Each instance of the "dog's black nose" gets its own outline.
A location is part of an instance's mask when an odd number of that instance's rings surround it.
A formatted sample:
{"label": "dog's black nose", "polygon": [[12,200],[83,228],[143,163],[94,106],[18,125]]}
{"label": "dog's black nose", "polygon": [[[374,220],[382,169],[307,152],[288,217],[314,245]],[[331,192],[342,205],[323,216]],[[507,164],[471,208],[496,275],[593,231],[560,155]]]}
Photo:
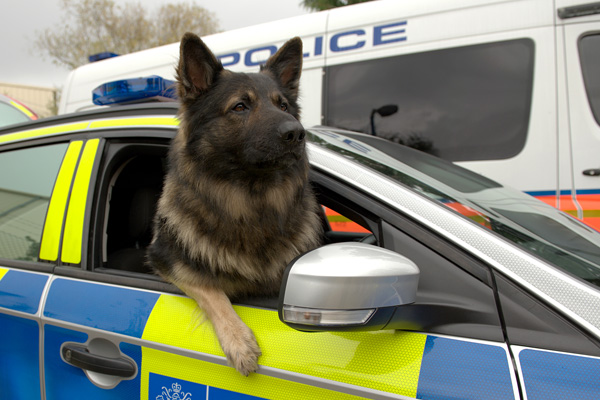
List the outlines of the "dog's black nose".
{"label": "dog's black nose", "polygon": [[299,122],[294,120],[295,121],[286,121],[279,125],[278,132],[280,136],[283,141],[291,144],[300,142],[304,139],[305,135],[305,131],[303,127]]}

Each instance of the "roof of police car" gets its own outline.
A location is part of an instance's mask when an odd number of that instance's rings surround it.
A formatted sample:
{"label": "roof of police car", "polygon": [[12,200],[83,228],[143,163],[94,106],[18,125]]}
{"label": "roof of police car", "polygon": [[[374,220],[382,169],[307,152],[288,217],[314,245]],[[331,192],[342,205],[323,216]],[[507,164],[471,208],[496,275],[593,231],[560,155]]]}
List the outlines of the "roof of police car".
{"label": "roof of police car", "polygon": [[73,122],[110,118],[165,115],[175,115],[179,108],[179,103],[175,102],[154,102],[150,103],[114,106],[112,107],[100,107],[90,110],[73,113],[54,116],[34,121],[17,124],[0,128],[0,135],[15,132],[25,129],[36,129],[45,127]]}

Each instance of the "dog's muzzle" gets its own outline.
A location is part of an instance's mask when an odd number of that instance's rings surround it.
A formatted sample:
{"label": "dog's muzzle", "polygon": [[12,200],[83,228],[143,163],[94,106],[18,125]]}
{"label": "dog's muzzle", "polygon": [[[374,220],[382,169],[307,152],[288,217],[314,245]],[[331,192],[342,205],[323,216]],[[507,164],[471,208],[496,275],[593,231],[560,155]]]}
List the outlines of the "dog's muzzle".
{"label": "dog's muzzle", "polygon": [[279,136],[284,143],[291,146],[296,145],[300,143],[304,140],[305,136],[305,131],[302,125],[298,121],[294,120],[293,121],[289,120],[291,121],[286,121],[280,124],[278,128],[278,132]]}

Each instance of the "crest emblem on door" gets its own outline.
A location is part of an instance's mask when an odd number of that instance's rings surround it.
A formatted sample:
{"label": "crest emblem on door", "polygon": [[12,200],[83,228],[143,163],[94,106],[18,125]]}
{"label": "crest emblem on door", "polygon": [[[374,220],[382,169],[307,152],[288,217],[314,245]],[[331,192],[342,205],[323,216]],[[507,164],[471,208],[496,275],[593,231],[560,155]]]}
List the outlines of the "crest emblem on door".
{"label": "crest emblem on door", "polygon": [[156,397],[156,400],[191,400],[192,395],[191,393],[182,391],[182,387],[177,381],[171,385],[171,388],[162,387],[162,393]]}
{"label": "crest emblem on door", "polygon": [[150,373],[148,397],[149,400],[204,400],[207,396],[207,387],[204,385],[175,378],[152,373]]}

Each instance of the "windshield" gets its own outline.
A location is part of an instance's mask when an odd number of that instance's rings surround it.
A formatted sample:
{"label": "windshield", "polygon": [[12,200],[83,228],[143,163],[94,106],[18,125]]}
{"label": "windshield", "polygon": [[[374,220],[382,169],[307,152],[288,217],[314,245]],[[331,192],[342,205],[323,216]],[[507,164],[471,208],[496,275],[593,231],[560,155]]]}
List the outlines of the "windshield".
{"label": "windshield", "polygon": [[561,269],[600,288],[600,233],[568,215],[518,190],[506,187],[473,172],[446,161],[378,137],[336,130],[309,131],[309,138],[312,143],[325,147],[389,177],[421,194],[450,208],[483,227],[494,232]]}

